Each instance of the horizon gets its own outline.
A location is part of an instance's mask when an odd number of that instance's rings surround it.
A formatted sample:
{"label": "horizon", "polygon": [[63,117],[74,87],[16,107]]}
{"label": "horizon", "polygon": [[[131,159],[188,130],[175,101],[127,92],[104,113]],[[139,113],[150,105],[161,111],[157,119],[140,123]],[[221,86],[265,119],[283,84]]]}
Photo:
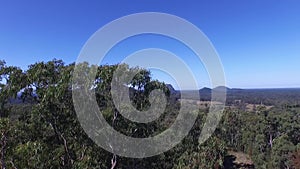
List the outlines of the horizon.
{"label": "horizon", "polygon": [[[289,90],[291,89],[300,90],[300,87],[286,87],[270,88],[265,87],[267,88],[232,88],[229,86],[218,86],[214,88],[212,88],[204,86],[204,87],[199,88],[198,90],[207,89],[213,90],[214,89],[220,87],[225,87],[230,90],[282,90],[280,89],[285,90],[285,89]],[[192,89],[188,89],[178,90],[174,88],[177,91],[196,91]],[[167,85],[169,85],[168,83]]]}
{"label": "horizon", "polygon": [[[26,71],[28,65],[41,61],[48,61],[54,58],[61,59],[67,64],[75,62],[82,48],[88,39],[100,28],[110,22],[123,16],[135,13],[152,11],[172,14],[187,20],[199,28],[209,39],[214,46],[222,62],[226,80],[226,85],[231,88],[252,89],[300,88],[300,80],[298,74],[300,70],[299,64],[300,60],[300,17],[300,2],[290,1],[274,3],[270,0],[262,1],[244,1],[232,0],[224,2],[214,1],[207,2],[199,1],[184,2],[175,0],[171,3],[157,1],[139,1],[135,0],[127,1],[99,1],[79,2],[57,1],[41,2],[30,0],[28,1],[5,1],[0,7],[1,24],[0,31],[0,59],[6,61],[8,65],[18,66]],[[161,48],[172,52],[185,61],[195,75],[199,89],[204,87],[213,88],[204,65],[195,59],[197,55],[181,42],[168,37],[149,34],[139,36],[134,36],[121,41],[110,50],[101,64],[114,64],[119,63],[130,54],[145,48]],[[174,88],[178,88],[175,79],[164,72],[151,69],[153,79],[157,79],[166,83],[170,83]],[[190,86],[187,82],[182,88],[189,91]]]}

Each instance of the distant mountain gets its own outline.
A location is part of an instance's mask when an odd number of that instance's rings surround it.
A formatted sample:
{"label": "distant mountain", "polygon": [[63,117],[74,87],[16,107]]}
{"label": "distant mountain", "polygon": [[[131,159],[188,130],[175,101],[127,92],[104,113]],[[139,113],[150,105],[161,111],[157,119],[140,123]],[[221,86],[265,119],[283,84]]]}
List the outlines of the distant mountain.
{"label": "distant mountain", "polygon": [[211,92],[211,89],[207,87],[204,87],[198,91],[201,93],[203,92],[206,93]]}
{"label": "distant mountain", "polygon": [[205,87],[199,90],[200,98],[200,99],[204,101],[204,100],[207,101],[205,100],[210,100],[211,99],[211,95],[212,89]]}
{"label": "distant mountain", "polygon": [[218,91],[223,92],[223,91],[227,92],[227,91],[231,90],[231,89],[225,86],[219,86],[211,90],[216,91]]}
{"label": "distant mountain", "polygon": [[240,90],[238,89],[232,89],[225,86],[219,86],[217,87],[212,89],[207,87],[205,87],[199,90],[200,93],[211,93],[213,91],[223,91],[236,90]]}
{"label": "distant mountain", "polygon": [[177,93],[177,92],[171,84],[166,84],[166,85],[169,90],[171,94]]}

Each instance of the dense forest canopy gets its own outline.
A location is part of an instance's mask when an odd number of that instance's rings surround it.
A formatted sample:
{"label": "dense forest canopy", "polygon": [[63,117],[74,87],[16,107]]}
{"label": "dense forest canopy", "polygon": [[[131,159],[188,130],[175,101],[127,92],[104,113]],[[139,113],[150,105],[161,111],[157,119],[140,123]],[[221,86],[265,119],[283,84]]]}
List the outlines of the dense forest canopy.
{"label": "dense forest canopy", "polygon": [[[299,95],[295,95],[295,91],[278,91],[280,98],[273,98],[274,91],[269,93],[264,90],[251,92],[247,91],[229,91],[227,105],[222,120],[214,134],[204,144],[198,145],[198,138],[209,108],[209,94],[201,99],[206,103],[199,107],[197,119],[192,129],[182,142],[172,149],[160,155],[142,159],[128,158],[117,156],[101,148],[91,140],[82,128],[77,118],[72,99],[72,77],[75,64],[66,65],[63,61],[55,59],[47,62],[40,62],[30,65],[26,71],[14,66],[7,66],[5,61],[0,61],[0,146],[0,160],[1,168],[103,168],[137,169],[158,168],[164,169],[173,168],[181,169],[208,168],[243,168],[282,169],[286,168],[293,169],[300,169],[300,118]],[[83,63],[81,68],[87,70],[96,69],[97,73],[91,88],[95,93],[98,105],[108,123],[113,125],[114,129],[129,136],[139,138],[157,135],[172,125],[178,113],[180,106],[180,92],[172,90],[171,86],[150,78],[152,73],[142,68],[131,68],[127,65],[109,65],[94,66]],[[113,74],[119,66],[125,71],[137,73],[133,79],[129,80],[126,85],[129,89],[132,105],[139,110],[147,109],[151,104],[148,97],[153,89],[160,89],[167,97],[166,109],[160,118],[150,123],[140,123],[132,122],[120,115],[116,116],[117,110],[112,100],[111,85]],[[240,159],[238,155],[249,157],[246,161]],[[84,83],[88,77],[82,77]],[[251,104],[252,108],[246,108]]]}

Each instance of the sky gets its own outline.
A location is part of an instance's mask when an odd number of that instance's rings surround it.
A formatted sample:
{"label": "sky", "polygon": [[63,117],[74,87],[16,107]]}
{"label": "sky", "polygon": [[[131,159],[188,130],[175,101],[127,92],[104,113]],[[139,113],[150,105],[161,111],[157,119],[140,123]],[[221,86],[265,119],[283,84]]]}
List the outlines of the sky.
{"label": "sky", "polygon": [[[100,28],[114,20],[127,15],[143,12],[160,12],[175,15],[184,19],[197,26],[209,39],[214,46],[219,56],[223,66],[226,80],[226,86],[233,88],[289,88],[300,87],[300,0],[213,0],[207,1],[195,0],[191,1],[175,0],[170,1],[154,0],[96,0],[86,1],[80,0],[76,1],[66,0],[62,1],[56,0],[41,1],[27,0],[0,0],[0,59],[6,61],[8,65],[14,65],[26,70],[28,65],[41,61],[48,61],[55,58],[64,60],[67,64],[75,62],[82,48],[88,39]],[[129,38],[121,42],[111,49],[103,61],[104,64],[112,64],[121,62],[126,56],[138,50],[149,48],[159,48],[170,51],[185,61],[195,75],[200,87],[210,87],[209,77],[202,63],[194,60],[195,54],[183,44],[173,39],[162,36],[148,34]],[[176,81],[171,76],[156,70],[151,70],[154,78],[176,85]],[[188,83],[185,88],[189,88]]]}

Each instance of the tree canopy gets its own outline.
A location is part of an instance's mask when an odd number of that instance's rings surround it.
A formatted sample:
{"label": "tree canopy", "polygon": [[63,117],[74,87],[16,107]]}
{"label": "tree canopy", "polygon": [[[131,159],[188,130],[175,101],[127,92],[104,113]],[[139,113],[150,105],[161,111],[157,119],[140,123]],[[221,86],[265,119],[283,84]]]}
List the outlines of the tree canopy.
{"label": "tree canopy", "polygon": [[[66,64],[61,60],[55,59],[47,62],[38,62],[28,66],[26,71],[14,66],[7,66],[5,61],[0,61],[0,161],[1,169],[10,168],[112,168],[129,169],[148,168],[159,168],[163,169],[174,168],[182,169],[195,168],[224,168],[229,156],[228,151],[242,152],[250,156],[256,168],[280,168],[299,169],[300,149],[300,108],[293,102],[285,100],[279,101],[288,106],[275,106],[270,109],[263,105],[257,105],[252,109],[245,109],[246,105],[234,105],[234,103],[228,103],[221,122],[212,137],[203,144],[199,145],[198,138],[208,111],[208,102],[204,108],[199,107],[197,113],[198,117],[192,129],[182,142],[172,149],[160,155],[143,159],[126,158],[117,156],[103,149],[93,142],[80,125],[72,100],[72,92],[86,83],[90,86],[87,90],[94,91],[98,105],[106,120],[117,131],[131,137],[142,138],[155,136],[171,126],[179,112],[180,106],[180,101],[171,97],[178,97],[177,93],[170,89],[169,85],[151,78],[151,72],[148,70],[123,64],[98,66],[85,63],[78,65],[82,73],[76,84],[71,84],[74,73],[75,64]],[[141,123],[133,122],[121,115],[113,100],[114,94],[111,86],[116,72],[125,74],[124,79],[116,79],[122,82],[118,89],[128,88],[131,104],[138,110],[146,110],[153,104],[162,104],[163,100],[154,101],[149,99],[152,91],[158,89],[166,95],[166,107],[161,117],[151,123]],[[96,77],[89,77],[87,73],[96,69]],[[239,166],[231,164],[233,168]],[[247,97],[246,100],[252,99]]]}

